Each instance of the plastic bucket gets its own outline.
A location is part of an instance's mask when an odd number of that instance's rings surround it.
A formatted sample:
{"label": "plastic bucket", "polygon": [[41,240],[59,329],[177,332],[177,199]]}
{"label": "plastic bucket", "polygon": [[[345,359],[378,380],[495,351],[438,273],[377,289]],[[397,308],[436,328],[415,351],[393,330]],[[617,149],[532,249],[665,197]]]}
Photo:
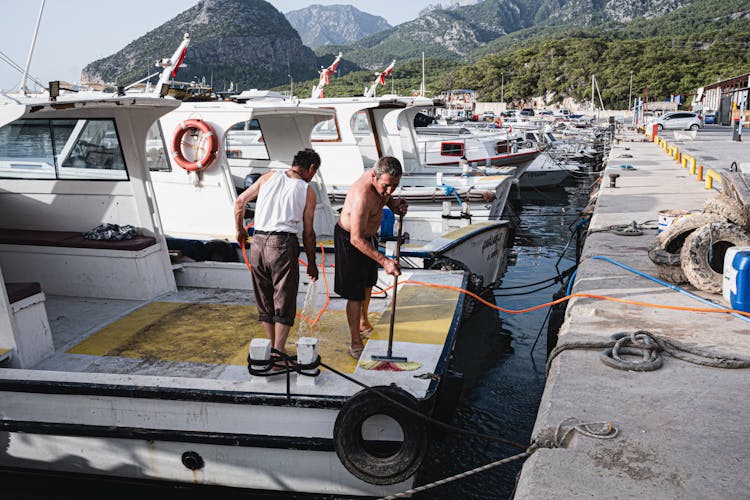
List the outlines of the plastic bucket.
{"label": "plastic bucket", "polygon": [[723,297],[732,308],[750,313],[750,247],[732,247],[726,250],[724,263],[723,284]]}
{"label": "plastic bucket", "polygon": [[662,232],[679,219],[690,214],[688,211],[679,209],[669,209],[667,210],[663,210],[658,213],[658,233]]}

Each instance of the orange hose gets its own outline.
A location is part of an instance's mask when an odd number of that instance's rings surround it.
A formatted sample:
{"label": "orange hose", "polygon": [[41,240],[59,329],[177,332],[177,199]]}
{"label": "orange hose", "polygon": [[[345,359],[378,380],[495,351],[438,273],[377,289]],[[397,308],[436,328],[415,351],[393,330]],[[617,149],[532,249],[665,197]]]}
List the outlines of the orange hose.
{"label": "orange hose", "polygon": [[[521,314],[531,312],[567,301],[573,298],[578,297],[609,301],[625,304],[662,309],[691,312],[710,313],[737,314],[750,317],[750,313],[729,308],[702,308],[682,306],[675,306],[622,299],[608,296],[584,293],[576,293],[548,302],[527,308],[515,310],[501,307],[487,301],[470,291],[455,286],[427,283],[409,279],[398,282],[401,284],[409,284],[441,289],[448,289],[469,295],[490,308],[509,314]],[[304,317],[298,312],[296,316],[312,324],[317,324],[330,302],[329,288],[325,271],[325,255],[324,246],[320,244],[323,257],[321,266],[323,270],[323,275],[326,291],[326,301],[314,320]],[[393,289],[393,284],[378,291],[372,291],[373,295],[385,294],[388,290]],[[245,253],[245,245],[243,241],[242,246],[246,264],[250,270],[250,265]]]}
{"label": "orange hose", "polygon": [[[608,296],[583,293],[575,293],[547,303],[541,304],[528,308],[517,310],[503,308],[487,301],[475,294],[459,287],[421,282],[412,280],[403,280],[400,284],[406,284],[406,283],[434,288],[447,289],[464,293],[476,299],[491,308],[510,314],[520,314],[534,311],[546,307],[558,304],[576,297],[581,297],[615,302],[646,307],[693,312],[712,313],[720,313],[729,314],[734,313],[750,317],[750,313],[728,308],[701,308],[681,306],[674,306],[622,299]],[[382,294],[393,286],[383,289]]]}

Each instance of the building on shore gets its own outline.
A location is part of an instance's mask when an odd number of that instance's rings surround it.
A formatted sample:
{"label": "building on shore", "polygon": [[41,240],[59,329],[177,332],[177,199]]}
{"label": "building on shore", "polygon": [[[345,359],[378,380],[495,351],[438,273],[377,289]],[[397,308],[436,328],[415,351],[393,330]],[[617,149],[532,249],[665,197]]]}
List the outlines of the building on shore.
{"label": "building on shore", "polygon": [[[724,125],[730,125],[733,110],[738,109],[743,98],[746,104],[750,87],[750,73],[746,73],[742,75],[737,76],[698,88],[692,104],[693,110],[703,111],[704,116],[714,115],[716,123]],[[745,113],[746,113],[744,121],[747,122],[750,117],[747,113],[747,104]]]}

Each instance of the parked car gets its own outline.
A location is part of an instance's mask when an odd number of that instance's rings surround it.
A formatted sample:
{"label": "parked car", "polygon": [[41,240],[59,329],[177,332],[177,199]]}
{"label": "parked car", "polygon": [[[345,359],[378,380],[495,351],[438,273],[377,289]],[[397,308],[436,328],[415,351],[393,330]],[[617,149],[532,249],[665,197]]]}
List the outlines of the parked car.
{"label": "parked car", "polygon": [[653,119],[650,123],[656,124],[659,130],[667,129],[676,130],[691,130],[696,131],[700,129],[703,125],[701,117],[698,113],[682,111],[677,111],[675,112],[669,112]]}
{"label": "parked car", "polygon": [[494,121],[496,118],[495,113],[492,111],[486,111],[482,113],[481,117],[482,121]]}
{"label": "parked car", "polygon": [[534,110],[531,108],[526,108],[519,110],[518,115],[521,117],[530,117],[535,115]]}

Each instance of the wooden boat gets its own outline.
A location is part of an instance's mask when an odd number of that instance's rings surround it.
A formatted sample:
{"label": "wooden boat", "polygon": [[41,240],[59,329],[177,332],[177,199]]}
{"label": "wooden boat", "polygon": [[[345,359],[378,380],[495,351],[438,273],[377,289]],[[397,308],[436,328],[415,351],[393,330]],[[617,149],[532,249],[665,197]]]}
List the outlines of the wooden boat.
{"label": "wooden boat", "polygon": [[[153,159],[145,154],[149,128],[160,117],[177,109],[179,102],[171,99],[79,93],[72,96],[0,96],[0,210],[4,213],[0,235],[0,468],[31,472],[219,486],[242,489],[349,497],[390,495],[413,486],[430,441],[429,425],[417,415],[450,414],[450,386],[457,386],[449,371],[465,302],[456,287],[466,288],[469,274],[411,269],[402,277],[442,288],[403,286],[399,294],[392,353],[419,365],[411,371],[379,371],[364,368],[349,357],[344,301],[329,294],[332,272],[327,259],[315,288],[304,279],[297,301],[309,321],[326,306],[317,323],[299,320],[290,343],[300,365],[269,374],[269,345],[255,316],[249,274],[238,273],[235,262],[170,262],[158,197],[148,169]],[[374,330],[362,358],[387,354],[390,300],[372,300]],[[81,234],[104,224],[131,225],[138,235],[130,239],[88,239]],[[416,414],[385,403],[383,393],[414,410]],[[110,227],[93,234],[130,234]],[[198,185],[206,187],[212,179],[206,174]],[[390,277],[380,276],[382,286],[392,283]],[[310,313],[302,305],[317,302]],[[50,147],[54,136],[59,149]]]}

